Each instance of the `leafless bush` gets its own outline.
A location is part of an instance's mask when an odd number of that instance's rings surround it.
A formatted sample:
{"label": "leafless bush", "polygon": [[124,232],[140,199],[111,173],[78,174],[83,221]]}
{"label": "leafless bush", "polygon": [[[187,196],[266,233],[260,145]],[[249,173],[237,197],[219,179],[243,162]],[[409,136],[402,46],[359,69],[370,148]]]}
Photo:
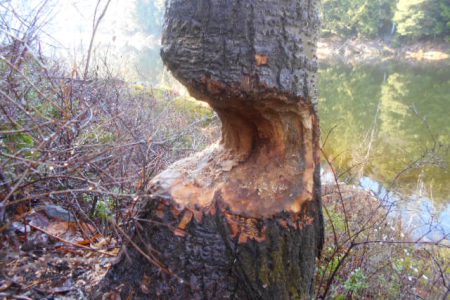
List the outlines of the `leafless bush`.
{"label": "leafless bush", "polygon": [[427,222],[428,230],[418,237],[408,232],[408,228],[402,224],[402,219],[393,213],[397,204],[392,196],[395,192],[396,181],[403,175],[418,165],[426,164],[427,155],[405,167],[392,182],[388,191],[381,197],[354,185],[347,184],[342,181],[341,174],[337,173],[327,155],[323,152],[324,157],[329,166],[334,182],[323,185],[323,205],[326,223],[324,249],[320,258],[316,284],[316,296],[320,299],[447,299],[450,292],[448,274],[450,250],[448,233],[443,232],[439,240],[429,241],[424,238],[436,228],[435,219]]}
{"label": "leafless bush", "polygon": [[[126,218],[126,209],[132,202],[145,194],[145,186],[152,176],[170,163],[207,145],[216,135],[203,127],[216,119],[209,109],[188,103],[187,108],[180,105],[181,99],[167,91],[131,85],[107,73],[104,78],[80,78],[78,68],[69,68],[41,55],[36,25],[45,8],[45,2],[41,9],[35,11],[31,22],[25,22],[5,5],[0,22],[1,33],[0,50],[0,203],[10,216],[52,202],[70,209],[81,222],[89,222],[100,230],[102,221],[113,218],[117,224]],[[11,19],[21,26],[11,27]],[[84,76],[90,72],[83,70]]]}

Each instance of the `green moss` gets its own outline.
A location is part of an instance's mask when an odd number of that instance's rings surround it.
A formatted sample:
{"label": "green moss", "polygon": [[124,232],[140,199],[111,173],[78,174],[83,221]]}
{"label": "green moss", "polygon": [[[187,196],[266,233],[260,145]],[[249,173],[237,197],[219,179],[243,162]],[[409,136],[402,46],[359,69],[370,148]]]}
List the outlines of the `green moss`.
{"label": "green moss", "polygon": [[162,89],[153,89],[149,91],[147,91],[148,94],[152,96],[157,100],[164,100],[164,97],[166,93],[166,91]]}
{"label": "green moss", "polygon": [[183,97],[179,97],[174,99],[174,107],[179,111],[183,113],[188,115],[188,117],[195,118],[213,117],[213,111],[210,107],[205,105],[204,103],[188,98]]}
{"label": "green moss", "polygon": [[99,125],[92,128],[87,132],[81,135],[81,140],[85,141],[85,143],[96,143],[105,144],[112,143],[116,141],[116,136],[111,132],[106,130],[108,129],[101,125]]}
{"label": "green moss", "polygon": [[328,224],[333,224],[334,227],[336,231],[341,232],[345,232],[345,219],[343,214],[339,212],[338,212],[332,207],[328,207],[328,214],[324,214],[325,220]]}
{"label": "green moss", "polygon": [[[30,150],[34,147],[35,143],[33,138],[30,134],[24,133],[16,133],[14,134],[6,135],[3,141],[9,153],[14,153],[20,150]],[[30,157],[31,154],[30,151],[26,151],[22,153],[24,153],[26,157]]]}
{"label": "green moss", "polygon": [[145,91],[145,87],[142,85],[137,84],[132,86],[133,90],[137,92],[141,92]]}
{"label": "green moss", "polygon": [[275,249],[272,253],[273,271],[272,273],[274,282],[278,282],[282,281],[284,276],[283,276],[285,271],[283,261],[283,247],[281,244],[278,249]]}
{"label": "green moss", "polygon": [[264,285],[268,285],[270,281],[269,279],[270,269],[269,269],[267,260],[266,256],[262,256],[261,259],[259,273],[259,279]]}

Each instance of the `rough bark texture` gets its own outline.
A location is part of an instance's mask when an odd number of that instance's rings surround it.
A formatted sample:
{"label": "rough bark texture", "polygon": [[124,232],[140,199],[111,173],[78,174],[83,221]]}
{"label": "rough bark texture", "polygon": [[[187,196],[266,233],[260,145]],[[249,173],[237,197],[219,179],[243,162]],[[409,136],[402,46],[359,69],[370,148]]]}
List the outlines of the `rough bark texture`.
{"label": "rough bark texture", "polygon": [[222,140],[204,151],[174,164],[155,178],[149,187],[150,199],[140,203],[133,227],[130,231],[130,241],[125,247],[119,260],[103,281],[100,291],[104,292],[118,286],[123,297],[177,299],[303,299],[312,297],[315,271],[315,258],[320,254],[323,238],[323,224],[320,199],[319,128],[316,107],[316,45],[319,27],[317,0],[168,0],[163,40],[162,58],[175,77],[182,82],[197,99],[207,102],[218,114],[222,122]]}

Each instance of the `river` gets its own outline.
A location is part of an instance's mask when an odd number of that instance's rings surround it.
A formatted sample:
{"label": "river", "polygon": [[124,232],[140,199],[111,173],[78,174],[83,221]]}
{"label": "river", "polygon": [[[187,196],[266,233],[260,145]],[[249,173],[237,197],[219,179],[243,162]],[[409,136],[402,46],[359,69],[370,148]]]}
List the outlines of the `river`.
{"label": "river", "polygon": [[[404,224],[414,230],[414,235],[418,237],[430,230],[427,239],[439,240],[443,233],[450,234],[450,73],[449,62],[433,63],[418,63],[391,61],[383,63],[353,66],[341,63],[321,63],[320,76],[320,114],[324,151],[337,169],[344,174],[341,179],[358,184],[367,189],[371,190],[380,198],[396,203],[396,213],[402,217]],[[388,189],[396,192],[387,193]]]}

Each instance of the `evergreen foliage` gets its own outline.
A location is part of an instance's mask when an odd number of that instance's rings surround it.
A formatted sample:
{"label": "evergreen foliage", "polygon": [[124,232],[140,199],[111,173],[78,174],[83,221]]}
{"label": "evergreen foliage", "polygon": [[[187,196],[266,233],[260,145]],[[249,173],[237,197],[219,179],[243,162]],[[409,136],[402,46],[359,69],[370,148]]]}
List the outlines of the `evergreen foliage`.
{"label": "evergreen foliage", "polygon": [[446,0],[335,0],[322,0],[323,33],[326,35],[337,35],[343,37],[350,37],[357,36],[370,38],[381,37],[394,34],[396,28],[397,37],[405,37],[414,39],[427,38],[444,38],[450,36],[450,2]]}
{"label": "evergreen foliage", "polygon": [[398,25],[398,36],[415,38],[430,37],[444,37],[450,35],[450,2],[447,0],[399,0],[397,4],[394,20]]}
{"label": "evergreen foliage", "polygon": [[375,37],[384,33],[388,33],[392,26],[393,11],[395,6],[395,1],[387,0],[323,0],[323,32],[326,34],[333,34],[341,36],[353,36],[358,35],[368,37]]}

